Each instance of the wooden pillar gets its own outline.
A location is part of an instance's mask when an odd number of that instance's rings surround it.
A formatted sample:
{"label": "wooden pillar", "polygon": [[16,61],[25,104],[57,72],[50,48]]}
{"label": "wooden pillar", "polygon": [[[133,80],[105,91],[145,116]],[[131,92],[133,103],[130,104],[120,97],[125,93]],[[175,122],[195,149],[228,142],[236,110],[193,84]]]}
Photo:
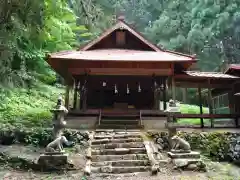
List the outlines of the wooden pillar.
{"label": "wooden pillar", "polygon": [[[208,89],[208,98],[209,110],[209,114],[213,114],[213,108],[212,101],[212,97],[210,85],[210,81],[208,81],[209,88]],[[211,128],[215,127],[214,126],[214,120],[211,116],[210,120],[211,122]]]}
{"label": "wooden pillar", "polygon": [[77,83],[75,80],[74,85],[74,92],[73,105],[73,109],[75,110],[77,106]]}
{"label": "wooden pillar", "polygon": [[[229,91],[229,96],[227,97],[229,97],[230,113],[233,114],[239,114],[238,101],[239,97],[237,96],[234,97],[234,95],[237,91],[235,89],[236,84],[233,84],[230,93]],[[235,118],[235,126],[238,127],[239,127],[239,119],[238,121],[239,117],[237,115]]]}
{"label": "wooden pillar", "polygon": [[[199,102],[200,112],[201,116],[203,113],[203,109],[202,96],[201,87],[198,87]],[[204,123],[203,118],[200,118],[201,124],[201,128],[204,128]]]}
{"label": "wooden pillar", "polygon": [[186,105],[187,103],[187,88],[182,88],[182,100]]}
{"label": "wooden pillar", "polygon": [[69,108],[69,92],[70,88],[68,84],[66,85],[65,94],[65,106],[68,110]]}
{"label": "wooden pillar", "polygon": [[157,108],[157,83],[155,78],[154,76],[152,80],[153,86],[153,92],[154,100],[153,109],[156,110]]}
{"label": "wooden pillar", "polygon": [[83,95],[83,110],[86,110],[87,108],[87,89],[85,89]]}
{"label": "wooden pillar", "polygon": [[80,83],[80,87],[79,92],[80,96],[79,103],[80,110],[83,110],[83,106],[84,96],[84,85],[82,84],[84,84],[81,80]]}
{"label": "wooden pillar", "polygon": [[80,94],[79,105],[79,109],[82,110],[83,108],[83,93],[80,89]]}
{"label": "wooden pillar", "polygon": [[167,108],[167,97],[166,84],[168,82],[164,81],[164,84],[163,95],[164,109],[165,111]]}
{"label": "wooden pillar", "polygon": [[77,101],[76,105],[76,109],[78,109],[79,111],[80,107],[80,88],[81,88],[80,84],[80,80],[78,80],[77,89],[77,97],[76,101]]}
{"label": "wooden pillar", "polygon": [[155,85],[154,87],[154,93],[153,91],[154,95],[154,109],[157,110],[157,91]]}
{"label": "wooden pillar", "polygon": [[171,86],[172,94],[172,98],[175,102],[176,100],[176,93],[175,80],[173,76],[171,79]]}
{"label": "wooden pillar", "polygon": [[84,87],[83,96],[83,110],[86,110],[87,108],[87,80],[85,79]]}
{"label": "wooden pillar", "polygon": [[105,96],[105,92],[104,94],[105,90],[105,87],[103,87],[105,86],[101,87],[101,99],[100,97],[101,101],[100,104],[101,102],[100,107],[102,110],[104,108]]}

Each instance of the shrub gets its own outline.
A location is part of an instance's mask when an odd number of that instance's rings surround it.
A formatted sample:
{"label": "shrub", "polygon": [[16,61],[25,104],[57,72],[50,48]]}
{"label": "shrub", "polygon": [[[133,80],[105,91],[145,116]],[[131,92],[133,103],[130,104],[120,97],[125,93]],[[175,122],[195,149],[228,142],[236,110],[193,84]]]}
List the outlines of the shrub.
{"label": "shrub", "polygon": [[55,105],[58,97],[63,91],[63,87],[57,87],[49,86],[39,83],[31,89],[17,88],[10,89],[5,87],[0,88],[0,98],[1,102],[0,107],[0,123],[8,123],[14,125],[20,123],[25,126],[30,127],[49,127],[51,124],[52,114],[50,111]]}
{"label": "shrub", "polygon": [[[16,143],[27,144],[31,144],[35,146],[42,146],[44,147],[53,140],[53,134],[52,129],[48,128],[35,127],[33,128],[27,128],[24,126],[20,124],[14,126],[10,124],[2,124],[0,127],[0,144],[6,145],[10,145]],[[79,141],[84,141],[88,140],[88,134],[86,133],[75,130],[65,130],[63,135],[70,141],[77,143],[81,142]]]}

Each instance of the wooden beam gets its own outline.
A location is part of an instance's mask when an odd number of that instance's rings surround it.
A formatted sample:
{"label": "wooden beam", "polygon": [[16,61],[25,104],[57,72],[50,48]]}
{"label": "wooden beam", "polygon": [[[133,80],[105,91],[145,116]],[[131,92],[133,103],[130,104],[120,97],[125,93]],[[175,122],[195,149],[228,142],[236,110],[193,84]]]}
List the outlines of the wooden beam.
{"label": "wooden beam", "polygon": [[156,74],[154,75],[164,76],[172,74],[170,69],[141,69],[141,68],[134,70],[136,69],[126,68],[91,68],[87,69],[79,68],[71,68],[67,70],[72,74],[75,75],[79,75],[87,73],[87,74],[92,75],[134,75],[151,75]]}
{"label": "wooden beam", "polygon": [[[176,123],[168,123],[168,124],[167,126],[171,128],[179,128],[183,129],[187,128],[196,129],[210,129],[213,127],[209,127],[207,126],[203,128],[202,128],[198,125],[183,125]],[[234,129],[236,127],[232,126],[229,126],[229,125],[227,126],[222,126],[214,127],[214,129],[228,129],[226,128],[230,129]]]}
{"label": "wooden beam", "polygon": [[233,119],[237,117],[240,117],[240,114],[208,114],[202,113],[204,114],[175,114],[173,115],[177,118],[192,118],[190,119],[195,118],[204,118],[208,119],[212,118],[219,119],[226,119],[228,118]]}
{"label": "wooden beam", "polygon": [[222,89],[226,88],[226,86],[230,85],[228,84],[212,84],[210,85],[205,82],[188,82],[184,81],[182,82],[176,81],[175,84],[177,87],[190,88],[198,88],[200,86],[202,88],[220,88],[218,89],[222,88]]}
{"label": "wooden beam", "polygon": [[80,68],[84,69],[89,68],[113,68],[132,69],[171,69],[171,62],[163,62],[139,61],[98,61],[91,60],[87,61],[82,60],[72,60],[70,59],[66,61],[60,61],[68,64],[64,67],[67,68]]}
{"label": "wooden beam", "polygon": [[[203,110],[202,99],[202,92],[200,87],[198,87],[199,100],[200,114],[202,115],[203,114]],[[204,122],[202,116],[200,119],[201,123],[201,127],[204,128]]]}

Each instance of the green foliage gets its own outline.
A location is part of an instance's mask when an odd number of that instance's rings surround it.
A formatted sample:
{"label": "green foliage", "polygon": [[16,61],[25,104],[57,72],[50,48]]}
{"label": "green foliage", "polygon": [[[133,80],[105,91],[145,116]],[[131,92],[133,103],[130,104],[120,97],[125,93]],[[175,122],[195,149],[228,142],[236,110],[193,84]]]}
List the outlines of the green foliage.
{"label": "green foliage", "polygon": [[10,88],[12,89],[2,87],[0,91],[0,98],[2,103],[0,105],[0,122],[3,123],[17,124],[21,124],[28,127],[38,126],[39,127],[47,127],[51,124],[52,114],[50,111],[54,106],[59,95],[63,93],[63,89],[55,87],[45,85],[39,82],[38,81],[38,85],[30,89],[18,88]]}
{"label": "green foliage", "polygon": [[[194,53],[198,55],[200,68],[207,70],[212,70],[221,63],[221,59],[232,59],[232,63],[236,60],[236,56],[239,52],[237,46],[240,43],[239,36],[236,32],[239,28],[239,13],[240,3],[234,0],[226,1],[209,1],[187,0],[183,1],[177,0],[165,1],[165,5],[160,8],[158,12],[158,18],[150,23],[148,27],[146,28],[145,33],[147,37],[160,46],[187,53]],[[221,40],[223,43],[223,48],[221,45]]]}
{"label": "green foliage", "polygon": [[52,130],[50,129],[46,129],[39,127],[37,127],[27,128],[19,124],[20,125],[3,124],[2,126],[1,124],[0,139],[1,144],[8,145],[16,143],[30,144],[38,146],[45,146],[50,142],[52,141]]}
{"label": "green foliage", "polygon": [[[25,84],[30,85],[35,73],[48,75],[52,75],[52,72],[45,61],[46,53],[63,50],[71,49],[79,46],[81,42],[81,38],[77,38],[77,37],[87,33],[91,35],[83,25],[76,25],[77,21],[77,17],[74,12],[69,8],[67,0],[45,0],[40,2],[36,0],[24,0],[20,1],[14,0],[2,1],[0,3],[0,69],[0,83],[13,86],[22,86]],[[44,78],[44,81],[52,81],[52,78],[48,79]]]}

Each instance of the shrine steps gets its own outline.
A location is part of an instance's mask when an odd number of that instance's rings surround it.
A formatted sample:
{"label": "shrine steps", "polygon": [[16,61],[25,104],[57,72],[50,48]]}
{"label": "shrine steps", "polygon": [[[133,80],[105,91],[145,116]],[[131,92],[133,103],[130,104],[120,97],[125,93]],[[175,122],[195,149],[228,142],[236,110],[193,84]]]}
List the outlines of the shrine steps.
{"label": "shrine steps", "polygon": [[141,113],[140,115],[139,112],[130,112],[123,114],[125,113],[119,112],[102,112],[99,117],[99,122],[97,127],[99,128],[112,129],[138,129],[142,128],[142,126],[140,126]]}
{"label": "shrine steps", "polygon": [[109,174],[130,173],[150,171],[151,167],[150,162],[147,154],[145,146],[144,146],[142,137],[139,132],[116,132],[115,130],[111,132],[107,130],[106,131],[102,130],[103,131],[96,131],[93,139],[91,145],[91,155],[92,153],[91,162],[91,169],[92,173],[105,173]]}
{"label": "shrine steps", "polygon": [[101,123],[100,125],[96,125],[96,128],[107,129],[143,129],[144,126],[136,124],[132,125],[133,124],[129,125],[131,124],[119,124],[115,123],[109,124]]}

